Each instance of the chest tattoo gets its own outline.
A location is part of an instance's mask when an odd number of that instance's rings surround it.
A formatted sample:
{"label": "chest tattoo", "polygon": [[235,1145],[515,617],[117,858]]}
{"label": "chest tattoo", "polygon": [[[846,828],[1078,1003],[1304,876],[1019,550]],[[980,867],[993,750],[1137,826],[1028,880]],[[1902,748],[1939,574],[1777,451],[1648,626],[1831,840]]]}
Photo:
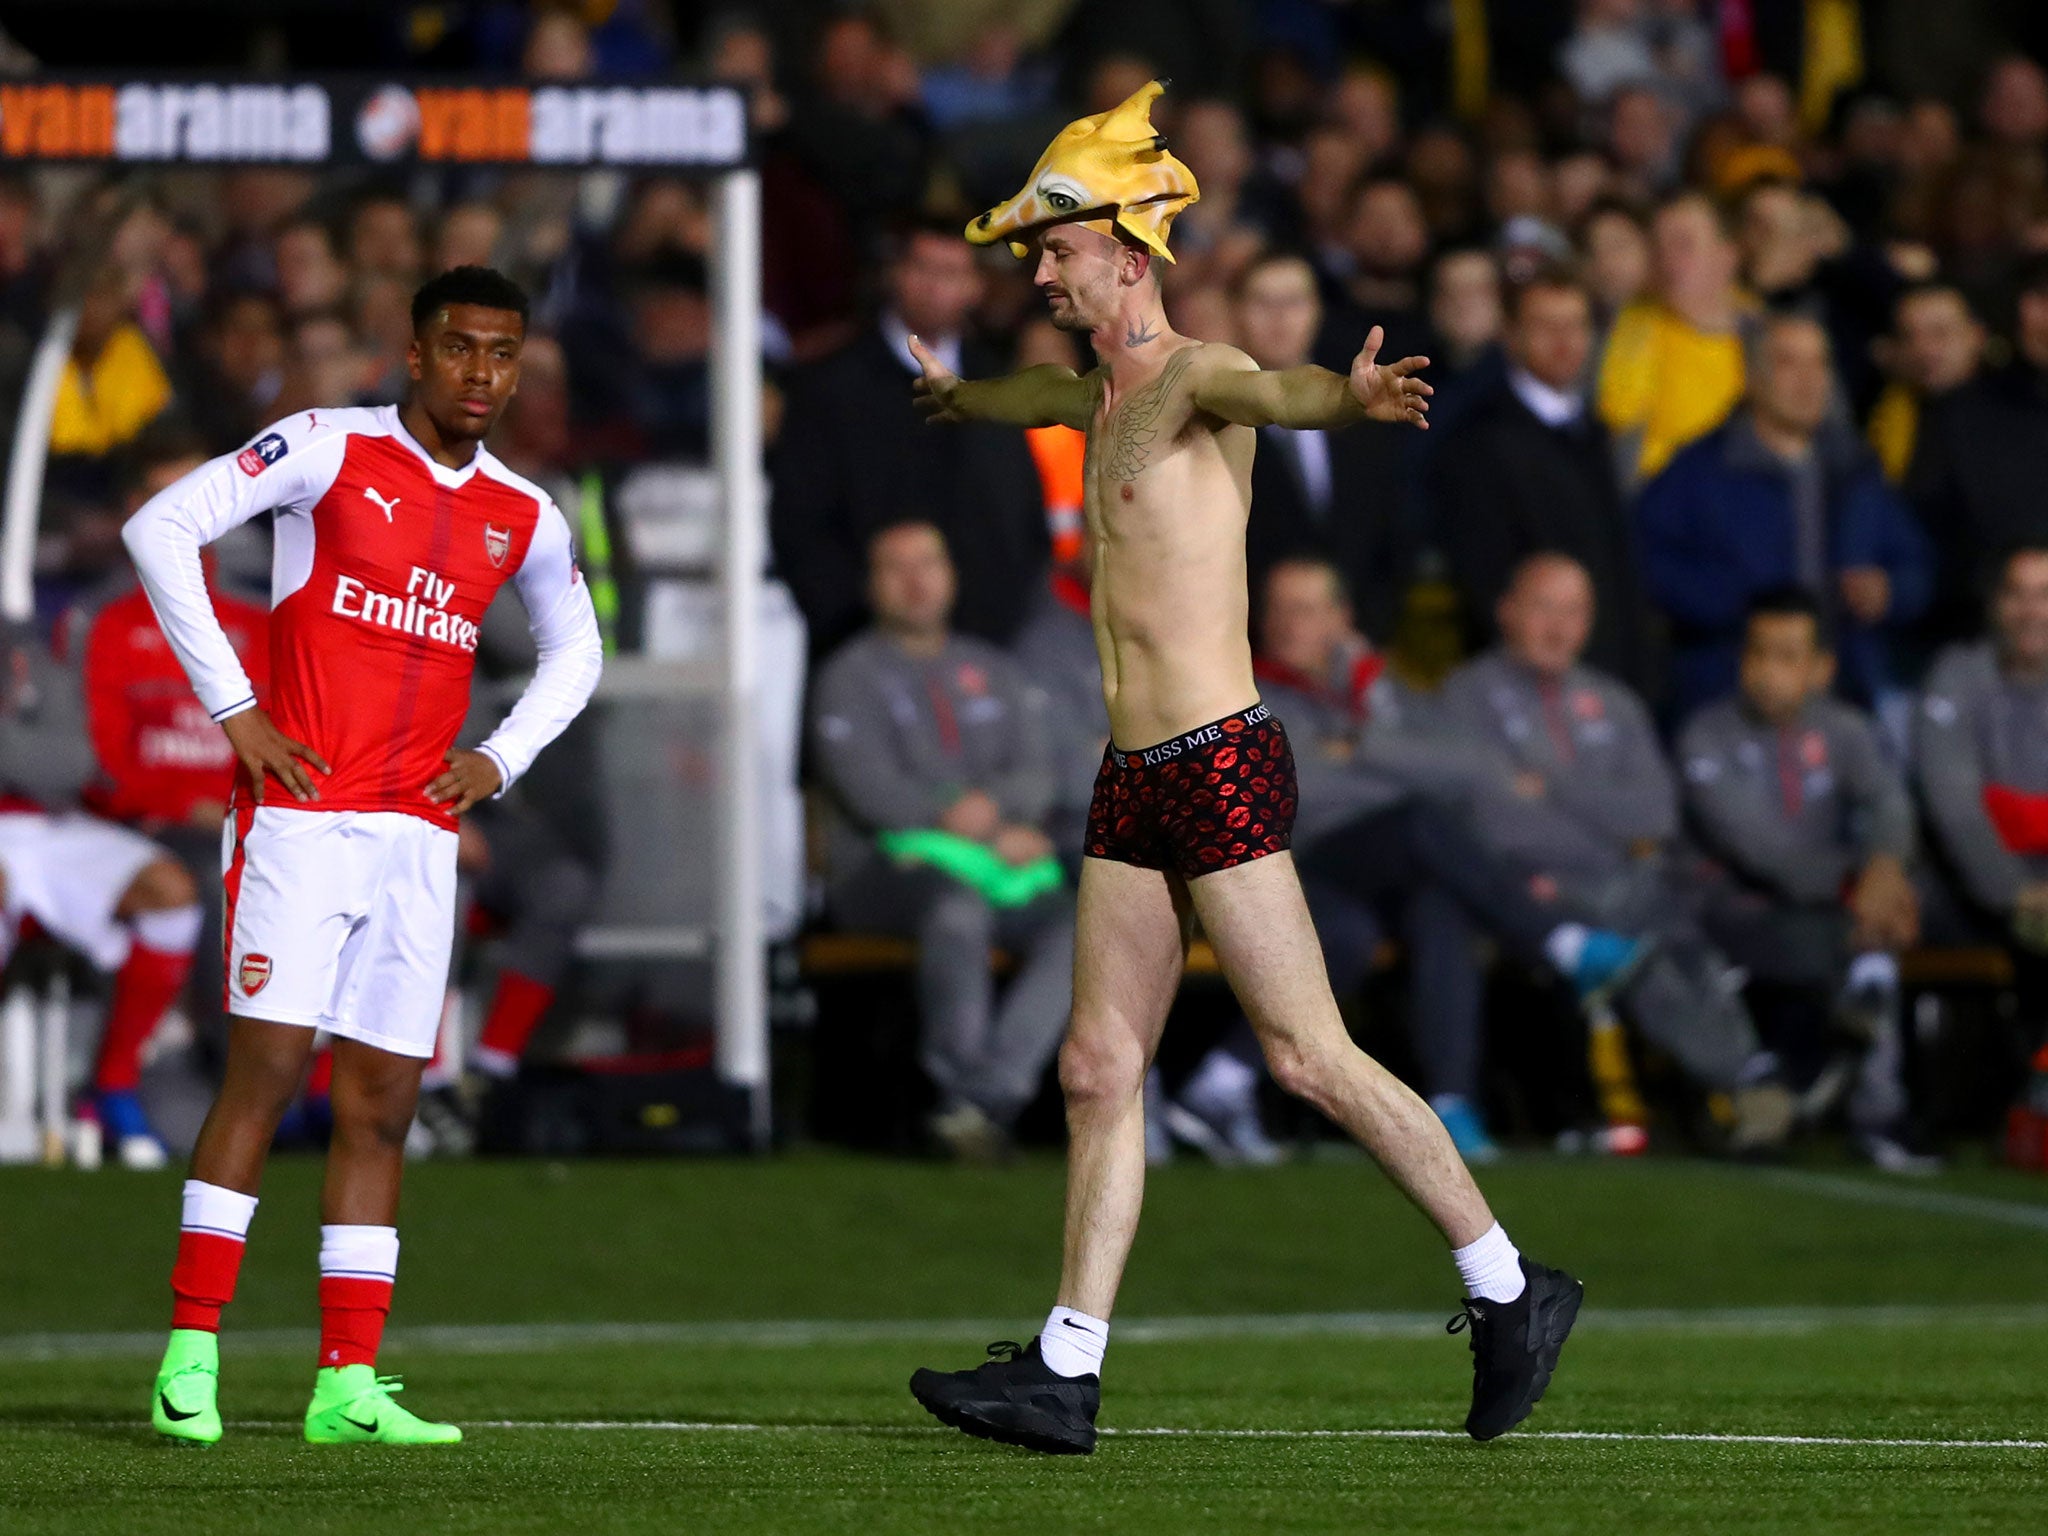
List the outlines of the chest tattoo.
{"label": "chest tattoo", "polygon": [[1159,436],[1167,405],[1196,348],[1190,347],[1174,354],[1155,380],[1132,393],[1111,412],[1103,424],[1102,454],[1105,471],[1111,479],[1126,483],[1134,481],[1145,468]]}

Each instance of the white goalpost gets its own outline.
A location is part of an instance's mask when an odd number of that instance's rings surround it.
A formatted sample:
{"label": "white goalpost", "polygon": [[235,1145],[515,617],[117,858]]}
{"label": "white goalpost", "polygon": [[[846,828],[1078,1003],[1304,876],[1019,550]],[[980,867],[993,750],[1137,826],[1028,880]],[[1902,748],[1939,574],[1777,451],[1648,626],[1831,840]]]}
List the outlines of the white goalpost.
{"label": "white goalpost", "polygon": [[[746,1141],[758,1150],[772,1135],[760,772],[752,723],[758,704],[759,634],[767,540],[761,409],[760,178],[751,165],[744,96],[734,88],[602,83],[540,87],[366,77],[274,82],[56,76],[19,97],[17,109],[34,114],[0,138],[0,170],[16,164],[96,166],[112,172],[268,165],[397,171],[455,167],[686,174],[710,181],[716,225],[710,263],[714,314],[712,439],[721,526],[716,574],[719,644],[712,664],[612,657],[596,700],[715,699],[717,706],[712,920],[605,924],[582,933],[578,954],[611,961],[705,960],[713,964],[716,1074],[747,1106]],[[82,232],[30,369],[12,436],[0,520],[0,618],[20,624],[34,619],[34,560],[52,418],[79,316],[75,295],[105,245]],[[0,1004],[0,1162],[62,1157],[66,996],[15,988]]]}

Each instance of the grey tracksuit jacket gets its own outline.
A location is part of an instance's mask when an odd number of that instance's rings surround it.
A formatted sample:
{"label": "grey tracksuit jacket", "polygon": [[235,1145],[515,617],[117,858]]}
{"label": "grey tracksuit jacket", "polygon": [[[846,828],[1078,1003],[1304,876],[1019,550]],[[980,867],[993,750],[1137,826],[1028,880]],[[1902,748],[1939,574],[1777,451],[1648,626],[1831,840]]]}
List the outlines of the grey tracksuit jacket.
{"label": "grey tracksuit jacket", "polygon": [[1678,742],[1687,811],[1705,849],[1755,886],[1798,904],[1833,904],[1853,874],[1880,852],[1906,861],[1913,851],[1915,822],[1906,786],[1885,760],[1869,720],[1853,707],[1830,698],[1812,699],[1793,722],[1775,727],[1753,714],[1738,697],[1708,705],[1690,719]]}
{"label": "grey tracksuit jacket", "polygon": [[0,789],[25,797],[51,812],[73,808],[79,795],[98,773],[97,763],[86,721],[81,681],[76,670],[59,662],[34,633],[12,626],[0,639]]}
{"label": "grey tracksuit jacket", "polygon": [[[1759,1051],[1755,1028],[1741,1000],[1726,986],[1727,962],[1698,926],[1693,890],[1674,877],[1671,859],[1638,857],[1640,843],[1663,850],[1678,833],[1678,791],[1643,703],[1623,683],[1593,669],[1575,666],[1560,680],[1543,679],[1497,649],[1463,666],[1447,682],[1442,696],[1448,716],[1507,771],[1476,803],[1478,833],[1497,853],[1527,872],[1556,880],[1567,912],[1623,931],[1655,933],[1661,945],[1622,999],[1641,1032],[1705,1087],[1730,1090],[1751,1070]],[[1544,793],[1532,799],[1513,792],[1513,776],[1525,771],[1541,776]]]}
{"label": "grey tracksuit jacket", "polygon": [[[1678,829],[1677,790],[1645,706],[1626,685],[1594,669],[1577,665],[1558,681],[1545,680],[1496,648],[1454,671],[1440,695],[1448,725],[1504,769],[1475,800],[1476,826],[1483,841],[1522,868],[1547,873],[1599,878],[1619,872],[1630,865],[1632,843],[1666,843]],[[1511,781],[1522,771],[1541,775],[1545,792],[1533,800],[1514,793]]]}
{"label": "grey tracksuit jacket", "polygon": [[1381,670],[1366,677],[1353,670],[1356,658],[1344,656],[1327,685],[1263,663],[1258,669],[1259,694],[1287,731],[1296,762],[1300,788],[1294,841],[1300,847],[1359,817],[1389,810],[1419,795],[1442,800],[1463,800],[1499,774],[1493,761],[1470,750],[1470,744],[1443,730],[1429,701]]}
{"label": "grey tracksuit jacket", "polygon": [[876,855],[874,836],[879,831],[933,827],[946,808],[965,791],[979,789],[995,800],[1006,821],[1039,826],[1055,801],[1056,772],[1047,698],[1005,651],[978,639],[954,635],[936,658],[913,658],[879,630],[868,630],[848,641],[823,668],[813,692],[811,728],[814,756],[835,811],[828,854],[831,875],[842,876]]}
{"label": "grey tracksuit jacket", "polygon": [[1046,693],[1056,769],[1053,834],[1063,855],[1078,856],[1095,781],[1101,767],[1110,729],[1093,629],[1089,617],[1064,604],[1049,589],[1042,593],[1010,648],[1028,680]]}
{"label": "grey tracksuit jacket", "polygon": [[1913,771],[1929,823],[1929,833],[1956,872],[1971,900],[1997,914],[2009,914],[2022,885],[2048,877],[2048,858],[2013,852],[1995,825],[1986,804],[1986,791],[2008,790],[2023,795],[2048,795],[2048,682],[2026,682],[2005,676],[1990,643],[1955,646],[1943,652],[1927,676],[1915,724]]}

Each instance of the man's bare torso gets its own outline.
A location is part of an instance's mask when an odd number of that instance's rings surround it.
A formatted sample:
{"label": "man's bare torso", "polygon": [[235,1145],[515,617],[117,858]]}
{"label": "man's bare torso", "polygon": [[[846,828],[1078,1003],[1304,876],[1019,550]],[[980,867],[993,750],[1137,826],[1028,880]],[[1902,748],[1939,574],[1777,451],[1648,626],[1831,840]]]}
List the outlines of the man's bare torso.
{"label": "man's bare torso", "polygon": [[1113,740],[1125,749],[1148,746],[1248,706],[1256,699],[1248,634],[1248,596],[1245,545],[1255,433],[1196,411],[1185,377],[1202,344],[1191,343],[1170,354],[1154,378],[1112,399],[1106,369],[1093,374],[1098,399],[1086,434],[1085,509],[1093,543],[1092,614]]}

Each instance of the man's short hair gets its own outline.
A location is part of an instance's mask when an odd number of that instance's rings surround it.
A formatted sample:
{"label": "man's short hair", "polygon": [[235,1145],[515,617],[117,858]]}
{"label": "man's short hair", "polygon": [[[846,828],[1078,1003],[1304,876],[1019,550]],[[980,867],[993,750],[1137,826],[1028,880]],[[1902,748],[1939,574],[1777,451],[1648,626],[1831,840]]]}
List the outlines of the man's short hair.
{"label": "man's short hair", "polygon": [[1443,268],[1451,261],[1476,258],[1485,261],[1493,270],[1498,279],[1503,276],[1499,255],[1488,246],[1469,243],[1452,243],[1433,248],[1427,260],[1430,285],[1434,286]]}
{"label": "man's short hair", "polygon": [[1738,239],[1737,213],[1727,203],[1701,188],[1689,186],[1680,188],[1659,200],[1654,209],[1653,218],[1688,204],[1697,204],[1708,212],[1723,239],[1732,243]]}
{"label": "man's short hair", "polygon": [[1378,191],[1391,188],[1405,195],[1413,202],[1420,203],[1420,195],[1408,178],[1398,172],[1382,169],[1369,169],[1356,180],[1352,193],[1351,206],[1355,207],[1367,196]]}
{"label": "man's short hair", "polygon": [[1834,649],[1833,627],[1824,607],[1810,590],[1797,584],[1786,583],[1768,587],[1753,594],[1746,605],[1745,627],[1759,619],[1804,617],[1811,622],[1817,649],[1831,654]]}
{"label": "man's short hair", "polygon": [[1996,584],[2001,585],[2009,576],[2012,566],[2022,558],[2039,558],[2048,559],[2048,541],[2037,539],[2021,539],[2007,544],[2002,547],[1992,568],[1996,573]]}
{"label": "man's short hair", "polygon": [[1771,337],[1780,331],[1794,327],[1818,329],[1827,350],[1830,367],[1834,366],[1834,341],[1826,325],[1818,316],[1800,309],[1763,312],[1745,337],[1743,343],[1745,374],[1750,383],[1746,388],[1746,393],[1753,393],[1754,381],[1761,377],[1764,355]]}
{"label": "man's short hair", "polygon": [[267,288],[247,285],[234,285],[216,290],[205,298],[201,313],[201,328],[208,332],[218,331],[236,310],[244,305],[253,303],[264,305],[280,322],[283,317],[282,306],[276,293]]}
{"label": "man's short hair", "polygon": [[962,229],[965,221],[952,222],[933,215],[919,213],[902,218],[889,228],[883,247],[885,264],[892,266],[906,258],[919,238],[930,238],[965,247]]}
{"label": "man's short hair", "polygon": [[414,212],[412,203],[406,192],[399,186],[387,181],[361,188],[349,200],[347,206],[347,218],[351,225],[361,213],[370,208],[395,204],[405,207],[409,214]]}
{"label": "man's short hair", "polygon": [[1540,568],[1548,566],[1562,566],[1575,571],[1592,585],[1592,573],[1585,563],[1567,550],[1554,547],[1543,547],[1531,551],[1511,568],[1504,593],[1511,593]]}
{"label": "man's short hair", "polygon": [[1645,210],[1637,201],[1608,191],[1596,198],[1586,210],[1578,223],[1581,232],[1596,219],[1610,215],[1623,217],[1640,229],[1646,228]]}
{"label": "man's short hair", "polygon": [[1576,267],[1562,262],[1544,262],[1519,280],[1508,285],[1505,294],[1506,316],[1510,323],[1520,322],[1524,303],[1531,294],[1538,291],[1567,291],[1577,294],[1591,306],[1591,291]]}
{"label": "man's short hair", "polygon": [[411,303],[411,318],[415,334],[421,333],[434,313],[447,306],[467,305],[516,313],[524,330],[530,316],[530,302],[524,288],[495,269],[478,266],[463,266],[450,269],[429,280],[416,291]]}
{"label": "man's short hair", "polygon": [[1952,280],[1936,277],[1911,281],[1899,291],[1893,305],[1894,324],[1908,302],[1918,299],[1932,297],[1952,298],[1961,305],[1968,316],[1973,319],[1977,318],[1975,307],[1962,287]]}
{"label": "man's short hair", "polygon": [[950,545],[942,529],[930,518],[915,514],[906,514],[894,517],[875,528],[866,540],[866,555],[871,562],[876,550],[884,540],[898,533],[910,530],[926,531],[936,536],[950,558]]}
{"label": "man's short hair", "polygon": [[1255,274],[1275,267],[1289,265],[1300,265],[1306,267],[1312,287],[1319,287],[1314,259],[1302,248],[1285,244],[1264,246],[1245,263],[1230,280],[1228,294],[1233,301],[1241,300]]}
{"label": "man's short hair", "polygon": [[1270,585],[1275,575],[1284,569],[1290,568],[1314,570],[1328,576],[1334,596],[1348,607],[1352,605],[1350,583],[1337,563],[1326,555],[1313,550],[1304,549],[1284,554],[1269,565],[1260,584],[1262,594]]}

